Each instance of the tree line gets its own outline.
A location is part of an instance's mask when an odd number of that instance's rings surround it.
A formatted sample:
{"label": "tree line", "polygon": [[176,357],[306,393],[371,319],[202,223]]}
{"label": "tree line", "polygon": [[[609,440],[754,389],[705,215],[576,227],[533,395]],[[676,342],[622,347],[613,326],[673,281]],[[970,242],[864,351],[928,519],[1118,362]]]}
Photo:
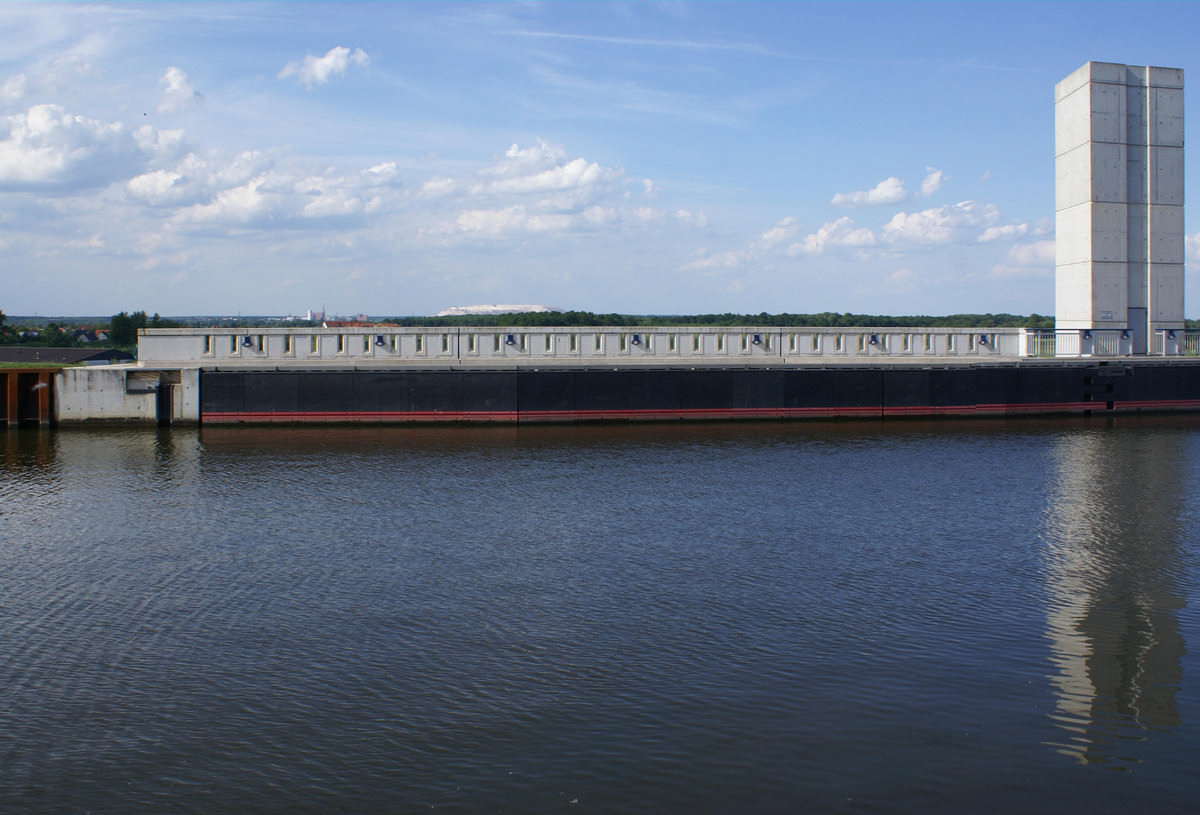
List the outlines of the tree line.
{"label": "tree line", "polygon": [[535,312],[488,315],[459,315],[435,317],[393,317],[385,321],[407,327],[533,327],[608,326],[612,327],[671,326],[850,327],[910,327],[987,328],[1016,327],[1044,329],[1054,327],[1054,317],[1033,314],[1027,316],[1007,314],[977,314],[892,316],[826,312],[811,314],[770,314],[763,312],[758,314],[634,315],[580,311]]}
{"label": "tree line", "polygon": [[[867,327],[892,328],[1003,328],[1054,329],[1054,317],[1040,314],[1020,315],[1001,313],[902,316],[825,312],[807,314],[791,313],[770,314],[765,312],[755,314],[713,313],[693,315],[635,315],[572,310],[563,312],[528,312],[484,315],[410,316],[386,318],[382,322],[408,327],[586,327],[705,326],[810,327],[846,328]],[[77,326],[52,322],[32,332],[25,326],[10,325],[4,312],[0,310],[0,343],[23,343],[57,346],[89,346],[131,348],[136,345],[138,329],[166,328],[200,324],[167,319],[156,313],[149,317],[145,311],[121,312],[112,316],[107,324],[92,324],[86,327],[107,334],[106,340],[82,343],[75,338]],[[281,324],[248,318],[237,322],[237,327],[256,327]],[[1200,320],[1185,320],[1185,327],[1190,330],[1200,329]],[[293,321],[291,325],[312,325],[307,321]]]}
{"label": "tree line", "polygon": [[[110,347],[130,349],[136,346],[138,330],[144,328],[180,327],[181,323],[163,318],[156,312],[151,318],[143,311],[136,311],[131,314],[124,311],[112,316],[108,322],[82,324],[52,321],[35,328],[23,325],[10,324],[7,316],[0,310],[0,344],[21,344],[56,347]],[[85,333],[93,337],[85,342],[79,336]]]}

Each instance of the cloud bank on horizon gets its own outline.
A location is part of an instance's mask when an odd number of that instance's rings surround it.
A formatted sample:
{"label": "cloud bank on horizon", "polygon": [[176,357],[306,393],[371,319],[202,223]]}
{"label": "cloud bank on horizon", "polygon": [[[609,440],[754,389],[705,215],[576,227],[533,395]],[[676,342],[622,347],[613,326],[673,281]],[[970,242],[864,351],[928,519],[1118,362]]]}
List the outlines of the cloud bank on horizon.
{"label": "cloud bank on horizon", "polygon": [[[427,314],[479,302],[555,303],[569,309],[647,313],[856,311],[870,313],[1053,312],[1053,83],[1090,58],[1190,67],[1190,43],[1161,37],[1148,21],[1141,52],[1124,16],[1111,14],[1112,53],[1092,54],[1083,43],[1041,43],[997,4],[932,9],[920,4],[877,4],[871,20],[837,5],[804,4],[643,6],[370,4],[108,6],[0,4],[0,309],[9,314],[105,314],[136,308],[168,314],[295,314],[323,304],[343,313]],[[937,33],[944,53],[914,57],[895,43],[894,32]],[[1199,233],[1188,237],[1188,261],[1200,261]],[[1055,18],[1070,10],[1050,5],[1029,12]],[[974,43],[967,35],[982,24],[995,36]]]}

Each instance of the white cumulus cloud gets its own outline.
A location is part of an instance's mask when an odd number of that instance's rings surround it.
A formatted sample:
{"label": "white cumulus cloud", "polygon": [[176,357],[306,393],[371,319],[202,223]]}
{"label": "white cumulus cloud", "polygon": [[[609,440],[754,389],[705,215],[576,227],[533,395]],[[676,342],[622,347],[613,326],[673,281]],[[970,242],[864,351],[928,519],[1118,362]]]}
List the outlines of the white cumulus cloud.
{"label": "white cumulus cloud", "polygon": [[149,158],[133,135],[119,123],[105,122],[71,114],[59,105],[45,104],[32,107],[26,112],[0,118],[0,188],[80,189],[106,185],[136,172]]}
{"label": "white cumulus cloud", "polygon": [[749,257],[749,252],[742,250],[729,250],[710,254],[707,250],[701,250],[694,259],[689,261],[682,265],[681,269],[685,271],[705,271],[739,269],[745,264]]}
{"label": "white cumulus cloud", "polygon": [[532,174],[501,179],[486,185],[487,191],[493,193],[534,193],[591,187],[607,178],[613,178],[620,174],[616,171],[603,168],[596,163],[577,158],[559,166]]}
{"label": "white cumulus cloud", "polygon": [[367,53],[360,48],[353,50],[343,46],[338,46],[331,49],[322,57],[307,55],[301,60],[289,62],[277,75],[278,80],[293,76],[308,88],[328,82],[332,77],[344,75],[350,65],[364,67],[368,65],[370,59]]}
{"label": "white cumulus cloud", "polygon": [[192,207],[182,211],[175,218],[176,223],[209,223],[246,224],[268,220],[274,216],[283,214],[286,203],[285,197],[269,186],[270,176],[263,175],[237,187],[220,191],[210,202]]}
{"label": "white cumulus cloud", "polygon": [[1011,240],[1024,236],[1029,233],[1029,228],[1028,224],[1022,223],[1017,223],[1005,225],[988,227],[979,237],[978,241],[982,243],[1005,240]]}
{"label": "white cumulus cloud", "polygon": [[[570,158],[562,147],[539,141],[535,146],[522,148],[515,144],[490,166],[479,171],[473,181],[460,185],[470,197],[492,206],[518,200],[530,211],[579,212],[622,189],[625,179],[624,171],[618,168],[605,167],[582,158]],[[435,194],[440,188],[432,188],[427,194]]]}
{"label": "white cumulus cloud", "polygon": [[297,227],[336,218],[368,215],[386,210],[401,199],[399,172],[394,162],[384,162],[359,172],[340,174],[331,169],[317,170],[308,164],[273,152],[250,151],[231,155],[216,151],[194,151],[171,163],[138,175],[124,185],[128,200],[167,212],[170,222],[178,226],[199,224],[235,227],[248,225]]}
{"label": "white cumulus cloud", "polygon": [[853,219],[844,216],[834,221],[826,223],[815,232],[806,236],[802,240],[789,246],[787,252],[789,256],[809,255],[810,256],[822,254],[829,246],[863,247],[874,245],[876,241],[876,235],[868,228],[855,228]]}
{"label": "white cumulus cloud", "polygon": [[512,144],[505,153],[490,166],[480,171],[482,175],[500,178],[508,178],[533,174],[556,167],[568,159],[564,147],[549,144],[539,139],[536,145],[524,148],[516,144]]}
{"label": "white cumulus cloud", "polygon": [[791,258],[822,255],[827,249],[834,247],[865,248],[876,244],[877,238],[870,228],[856,226],[849,216],[826,223],[814,232],[793,241],[801,231],[797,219],[788,217],[771,226],[745,248],[721,251],[702,250],[680,268],[689,270],[739,269],[756,262],[769,264],[773,259],[785,255]]}
{"label": "white cumulus cloud", "polygon": [[990,204],[983,205],[973,201],[965,201],[957,204],[944,206],[913,213],[898,213],[882,228],[881,237],[889,243],[943,244],[952,242],[970,230],[993,225],[999,218],[999,213],[995,206]]}
{"label": "white cumulus cloud", "polygon": [[797,220],[791,216],[778,222],[761,235],[756,244],[756,248],[762,251],[767,251],[792,237],[799,229]]}
{"label": "white cumulus cloud", "polygon": [[441,177],[428,180],[421,185],[419,193],[422,197],[434,198],[452,194],[457,189],[458,185],[454,179]]}
{"label": "white cumulus cloud", "polygon": [[920,189],[920,197],[928,197],[938,191],[947,179],[943,172],[932,167],[926,167],[927,174],[923,180]]}
{"label": "white cumulus cloud", "polygon": [[907,194],[904,188],[904,182],[897,177],[890,177],[878,183],[872,190],[835,194],[831,202],[834,206],[845,207],[861,207],[890,204],[901,202],[907,198]]}
{"label": "white cumulus cloud", "polygon": [[457,219],[457,225],[463,232],[482,232],[497,235],[513,231],[526,232],[539,232],[564,229],[570,225],[570,216],[562,215],[528,213],[523,206],[516,205],[497,210],[475,210],[464,212]]}
{"label": "white cumulus cloud", "polygon": [[157,108],[158,113],[170,113],[185,110],[197,104],[203,100],[203,95],[197,91],[183,71],[172,66],[168,68],[160,82],[165,88]]}
{"label": "white cumulus cloud", "polygon": [[190,152],[168,166],[155,169],[131,179],[126,185],[126,191],[133,200],[155,207],[173,207],[209,204],[221,193],[247,184],[254,178],[264,176],[274,165],[275,159],[271,154],[249,151],[231,156],[210,151],[206,152]]}
{"label": "white cumulus cloud", "polygon": [[452,235],[481,237],[536,233],[581,233],[646,227],[666,221],[666,213],[646,206],[631,207],[630,183],[649,191],[649,181],[628,181],[623,169],[605,166],[583,158],[570,156],[564,148],[540,140],[530,146],[512,145],[490,164],[466,176],[456,178],[438,177],[427,180],[415,195],[444,211],[439,225],[421,230],[423,236],[441,235],[444,241]]}
{"label": "white cumulus cloud", "polygon": [[182,187],[177,185],[184,179],[180,172],[159,169],[138,176],[130,180],[126,186],[128,191],[134,198],[147,203],[159,204],[168,202],[177,197]]}

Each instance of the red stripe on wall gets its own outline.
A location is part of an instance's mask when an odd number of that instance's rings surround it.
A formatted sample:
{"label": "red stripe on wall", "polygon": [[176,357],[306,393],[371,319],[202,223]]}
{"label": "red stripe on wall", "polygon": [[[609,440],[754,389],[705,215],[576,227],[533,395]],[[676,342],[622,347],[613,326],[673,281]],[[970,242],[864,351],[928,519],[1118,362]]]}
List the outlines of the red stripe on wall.
{"label": "red stripe on wall", "polygon": [[[393,411],[281,412],[206,412],[202,417],[203,423],[413,423],[468,422],[511,423],[518,422],[570,422],[636,420],[729,420],[734,419],[938,416],[1023,415],[1077,413],[1110,410],[1103,401],[1073,401],[1057,403],[1027,403],[943,406],[748,408],[531,411]],[[1200,400],[1117,401],[1111,411],[1200,409]]]}

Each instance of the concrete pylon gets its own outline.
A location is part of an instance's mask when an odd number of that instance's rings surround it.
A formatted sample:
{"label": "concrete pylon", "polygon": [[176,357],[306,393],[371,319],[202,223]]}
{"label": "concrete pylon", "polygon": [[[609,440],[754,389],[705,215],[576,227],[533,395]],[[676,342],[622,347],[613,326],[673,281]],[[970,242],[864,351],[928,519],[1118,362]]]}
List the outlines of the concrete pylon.
{"label": "concrete pylon", "polygon": [[1060,329],[1119,329],[1132,334],[1134,353],[1145,353],[1157,332],[1184,328],[1184,106],[1182,69],[1134,66],[1090,61],[1055,85],[1056,200],[1056,327]]}

